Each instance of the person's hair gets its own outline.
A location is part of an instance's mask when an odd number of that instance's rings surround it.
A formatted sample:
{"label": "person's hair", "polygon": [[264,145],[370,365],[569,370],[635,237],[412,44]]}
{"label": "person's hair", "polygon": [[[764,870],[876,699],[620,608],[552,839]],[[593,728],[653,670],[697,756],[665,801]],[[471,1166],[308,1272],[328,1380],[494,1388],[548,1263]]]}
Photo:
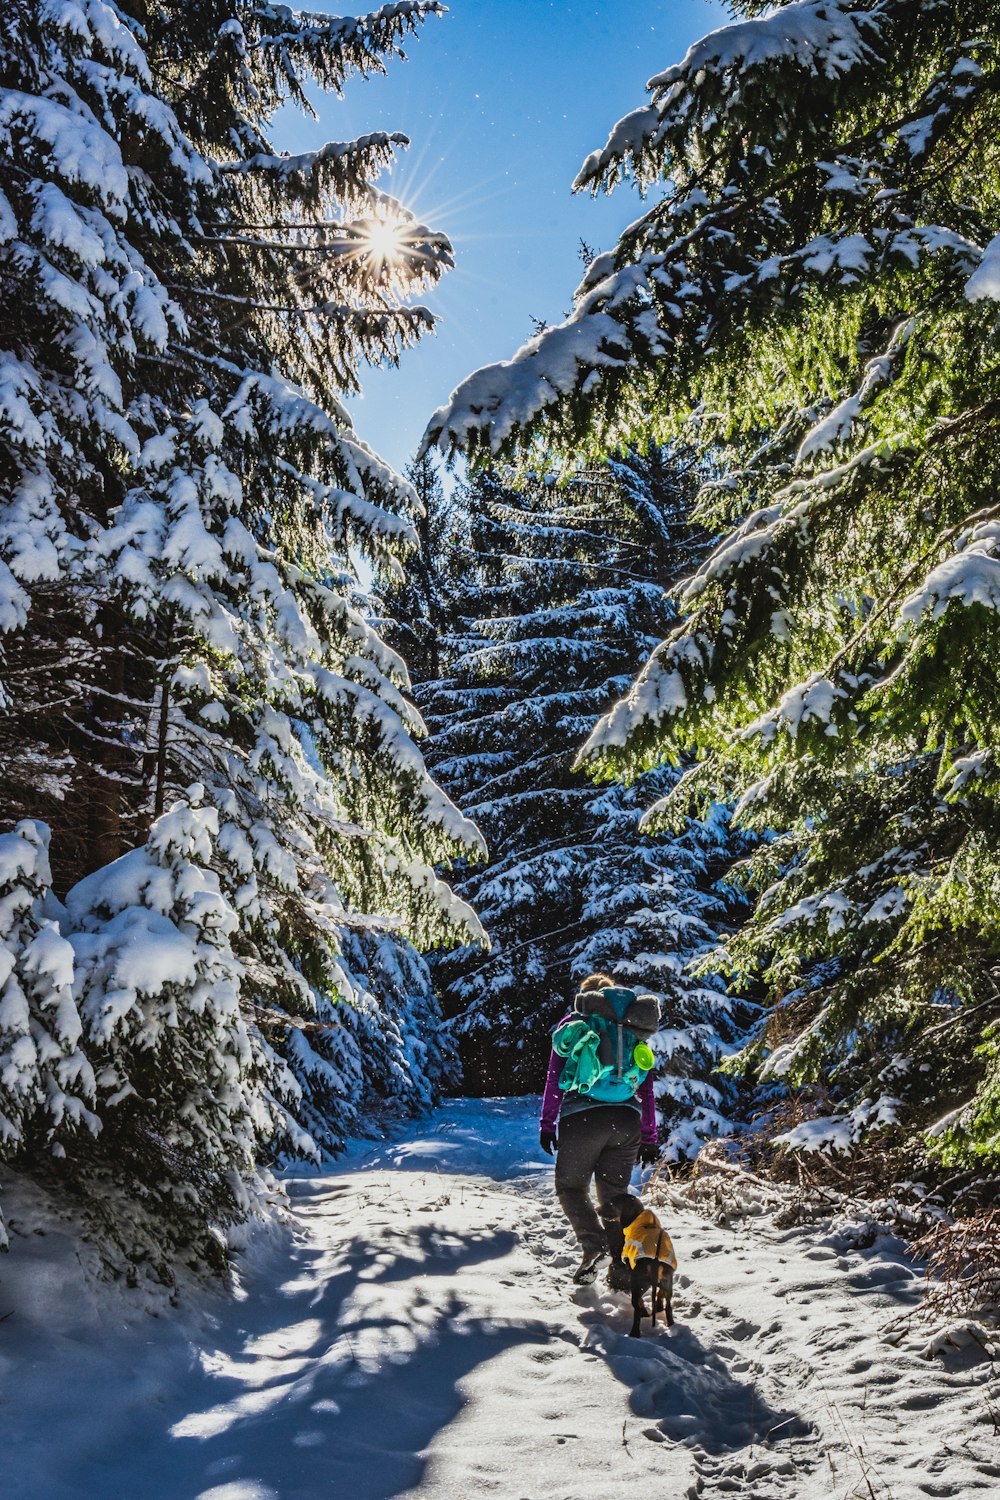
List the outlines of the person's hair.
{"label": "person's hair", "polygon": [[614,988],[615,981],[604,973],[593,973],[583,980],[580,986],[580,992],[588,992],[610,988]]}

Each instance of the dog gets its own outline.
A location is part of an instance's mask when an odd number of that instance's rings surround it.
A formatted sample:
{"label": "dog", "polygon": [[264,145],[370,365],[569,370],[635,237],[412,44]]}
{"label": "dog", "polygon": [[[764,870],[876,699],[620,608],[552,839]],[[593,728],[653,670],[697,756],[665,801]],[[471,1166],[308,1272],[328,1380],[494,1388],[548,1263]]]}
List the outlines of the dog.
{"label": "dog", "polygon": [[[670,1237],[655,1214],[649,1208],[644,1210],[624,1228],[625,1240],[620,1259],[630,1267],[630,1293],[634,1316],[630,1336],[641,1337],[640,1321],[643,1316],[650,1317],[655,1328],[657,1312],[662,1311],[668,1328],[673,1326],[672,1294],[674,1273],[677,1268],[677,1261]],[[647,1311],[644,1301],[646,1291],[651,1291],[651,1311]]]}

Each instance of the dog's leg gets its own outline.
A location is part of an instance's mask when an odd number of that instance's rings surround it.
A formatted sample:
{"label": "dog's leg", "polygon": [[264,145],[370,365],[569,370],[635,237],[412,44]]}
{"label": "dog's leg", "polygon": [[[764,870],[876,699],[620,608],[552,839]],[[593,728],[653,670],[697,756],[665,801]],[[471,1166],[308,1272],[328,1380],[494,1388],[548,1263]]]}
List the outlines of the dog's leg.
{"label": "dog's leg", "polygon": [[634,1313],[632,1326],[630,1330],[630,1337],[641,1337],[641,1318],[645,1311],[643,1304],[643,1292],[637,1276],[633,1273],[631,1292],[631,1299]]}
{"label": "dog's leg", "polygon": [[634,1313],[633,1325],[629,1336],[636,1337],[641,1336],[640,1321],[642,1317],[649,1317],[650,1313],[645,1304],[645,1294],[647,1290],[653,1291],[654,1283],[653,1279],[656,1269],[656,1263],[647,1258],[640,1258],[631,1274],[631,1297]]}
{"label": "dog's leg", "polygon": [[673,1280],[674,1272],[673,1267],[666,1265],[663,1272],[660,1285],[662,1302],[665,1312],[665,1319],[668,1328],[673,1326],[674,1322],[672,1303]]}

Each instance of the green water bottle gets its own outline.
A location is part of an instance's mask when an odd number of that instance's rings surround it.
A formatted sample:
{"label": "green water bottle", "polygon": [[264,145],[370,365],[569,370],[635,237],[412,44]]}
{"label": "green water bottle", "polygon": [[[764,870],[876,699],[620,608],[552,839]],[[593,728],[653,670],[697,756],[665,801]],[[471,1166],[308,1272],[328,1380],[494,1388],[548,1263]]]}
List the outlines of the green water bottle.
{"label": "green water bottle", "polygon": [[655,1063],[655,1055],[650,1047],[644,1042],[637,1042],[633,1052],[633,1060],[637,1067],[647,1072],[651,1070]]}

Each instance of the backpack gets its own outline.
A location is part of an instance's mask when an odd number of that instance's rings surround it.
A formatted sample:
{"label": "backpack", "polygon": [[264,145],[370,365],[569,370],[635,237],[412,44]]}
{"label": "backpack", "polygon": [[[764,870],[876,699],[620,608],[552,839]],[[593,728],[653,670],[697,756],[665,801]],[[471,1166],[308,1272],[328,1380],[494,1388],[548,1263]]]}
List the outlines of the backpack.
{"label": "backpack", "polygon": [[631,989],[614,987],[578,993],[574,1005],[574,1014],[555,1029],[552,1038],[553,1050],[566,1060],[559,1079],[560,1090],[581,1094],[601,1103],[625,1103],[632,1099],[654,1064],[653,1056],[645,1041],[660,1026],[659,1004],[652,995],[637,996]]}

